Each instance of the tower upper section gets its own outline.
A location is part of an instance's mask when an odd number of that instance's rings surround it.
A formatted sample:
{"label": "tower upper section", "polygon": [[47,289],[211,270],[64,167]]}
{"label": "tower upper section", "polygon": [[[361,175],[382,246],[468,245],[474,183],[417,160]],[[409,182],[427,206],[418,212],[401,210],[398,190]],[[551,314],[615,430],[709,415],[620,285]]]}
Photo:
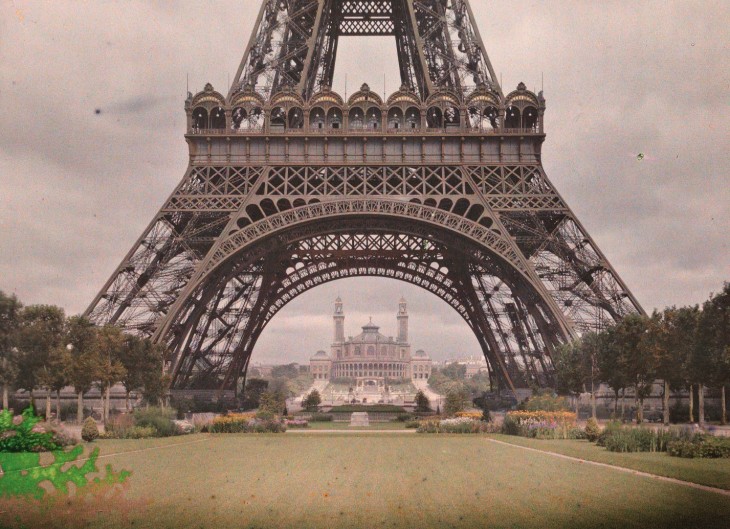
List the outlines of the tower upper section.
{"label": "tower upper section", "polygon": [[497,94],[502,93],[479,34],[468,0],[287,0],[263,0],[254,29],[230,91],[230,96],[250,88],[268,98],[288,87],[306,100],[325,87],[332,86],[339,39],[348,36],[381,36],[393,39],[398,53],[401,81],[424,100],[441,88],[452,91],[462,98],[477,86],[484,85]]}
{"label": "tower upper section", "polygon": [[543,116],[546,108],[543,96],[528,90],[524,83],[519,83],[516,90],[504,96],[482,83],[467,96],[457,91],[440,89],[424,99],[406,85],[385,100],[365,84],[345,101],[342,96],[326,87],[306,100],[302,98],[289,86],[267,98],[249,86],[227,98],[207,84],[204,90],[194,95],[190,94],[185,104],[189,135],[298,136],[399,136],[544,135]]}
{"label": "tower upper section", "polygon": [[334,328],[334,343],[342,343],[345,341],[344,330],[344,319],[345,319],[342,300],[339,296],[335,301],[335,307],[333,316]]}
{"label": "tower upper section", "polygon": [[398,342],[403,343],[408,343],[408,322],[407,303],[405,299],[401,298],[399,305],[397,317],[398,325]]}

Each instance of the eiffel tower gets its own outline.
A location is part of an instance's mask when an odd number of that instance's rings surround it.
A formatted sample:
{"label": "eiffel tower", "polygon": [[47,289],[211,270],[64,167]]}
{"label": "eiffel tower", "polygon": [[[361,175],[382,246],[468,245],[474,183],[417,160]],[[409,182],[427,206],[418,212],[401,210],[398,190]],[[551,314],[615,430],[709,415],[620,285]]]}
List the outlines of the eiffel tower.
{"label": "eiffel tower", "polygon": [[[167,345],[166,367],[176,390],[236,391],[243,380],[258,336],[279,310],[297,296],[324,283],[347,277],[374,276],[399,279],[431,291],[459,313],[477,337],[493,378],[510,390],[554,384],[551,356],[562,343],[588,331],[598,330],[641,307],[547,177],[541,163],[546,100],[521,84],[505,96],[487,55],[468,0],[263,0],[246,52],[227,96],[210,86],[185,100],[189,165],[184,177],[85,312],[97,324],[112,324]],[[385,100],[366,85],[346,99],[331,90],[339,39],[350,36],[395,37],[402,87]]]}

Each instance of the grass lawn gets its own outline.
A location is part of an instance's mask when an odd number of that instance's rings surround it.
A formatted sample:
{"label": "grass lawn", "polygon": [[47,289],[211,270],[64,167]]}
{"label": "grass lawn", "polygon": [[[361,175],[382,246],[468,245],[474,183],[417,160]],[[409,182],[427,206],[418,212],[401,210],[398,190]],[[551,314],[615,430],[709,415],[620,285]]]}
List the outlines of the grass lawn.
{"label": "grass lawn", "polygon": [[[369,427],[351,427],[348,422],[309,422],[309,428],[301,429],[302,430],[351,430],[355,431],[360,430],[401,430],[405,429],[405,422],[371,422]],[[301,430],[299,429],[289,429],[292,430]]]}
{"label": "grass lawn", "polygon": [[193,529],[277,528],[305,529],[366,528],[543,528],[730,528],[730,497],[604,468],[596,467],[490,442],[485,435],[439,435],[339,434],[335,432],[328,435],[200,435],[150,441],[98,441],[102,454],[113,454],[99,462],[132,471],[122,498],[93,503],[76,499],[66,503],[0,502],[0,527],[114,529],[118,528]]}
{"label": "grass lawn", "polygon": [[505,435],[494,435],[494,438],[510,443],[529,447],[579,458],[623,467],[709,486],[730,490],[730,459],[689,459],[672,457],[665,453],[620,453],[610,452],[604,448],[584,440],[541,440]]}

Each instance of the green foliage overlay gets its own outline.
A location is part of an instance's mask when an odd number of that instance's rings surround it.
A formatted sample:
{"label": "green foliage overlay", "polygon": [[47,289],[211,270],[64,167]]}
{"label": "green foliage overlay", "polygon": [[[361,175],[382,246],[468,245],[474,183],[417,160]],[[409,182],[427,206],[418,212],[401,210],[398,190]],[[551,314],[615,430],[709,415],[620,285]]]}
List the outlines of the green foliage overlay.
{"label": "green foliage overlay", "polygon": [[82,454],[84,447],[80,445],[67,452],[61,451],[53,452],[55,459],[52,463],[46,466],[40,466],[40,453],[0,453],[0,466],[3,472],[0,476],[0,498],[9,497],[33,497],[41,500],[47,491],[39,485],[44,482],[49,482],[55,490],[68,495],[68,484],[72,483],[79,489],[91,484],[109,484],[124,483],[131,473],[126,471],[114,472],[110,464],[105,467],[106,472],[104,476],[90,480],[87,475],[98,472],[96,463],[99,455],[99,447],[95,448],[81,466],[72,465],[66,470],[61,470],[66,464],[75,462]]}

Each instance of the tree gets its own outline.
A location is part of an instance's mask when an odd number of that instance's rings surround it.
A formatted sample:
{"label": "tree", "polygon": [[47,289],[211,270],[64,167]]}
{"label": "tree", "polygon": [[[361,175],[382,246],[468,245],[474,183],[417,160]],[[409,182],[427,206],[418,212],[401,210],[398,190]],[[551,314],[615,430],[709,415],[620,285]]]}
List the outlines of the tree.
{"label": "tree", "polygon": [[267,390],[260,395],[259,410],[263,412],[269,412],[275,415],[281,415],[286,406],[285,396],[281,391]]}
{"label": "tree", "polygon": [[315,389],[313,389],[302,402],[302,407],[309,411],[317,411],[318,407],[321,403],[321,397],[319,392]]}
{"label": "tree", "polygon": [[144,352],[143,361],[146,370],[142,373],[141,380],[142,394],[145,402],[155,405],[163,401],[168,392],[172,379],[170,375],[165,373],[163,369],[166,350],[162,344],[157,344],[148,339],[142,339]]}
{"label": "tree", "polygon": [[[618,416],[618,404],[619,394],[625,394],[625,389],[629,383],[627,377],[625,366],[623,360],[620,356],[616,343],[616,331],[615,326],[611,326],[600,333],[597,342],[598,347],[597,354],[599,378],[611,387],[614,392],[614,416]],[[621,414],[622,420],[624,415],[623,404],[623,397],[622,400],[622,412]]]}
{"label": "tree", "polygon": [[15,295],[7,296],[4,292],[0,291],[0,383],[3,387],[2,401],[3,409],[8,409],[9,403],[9,387],[13,385],[16,381],[18,374],[16,360],[17,335],[20,325],[20,313],[22,309],[22,305]]}
{"label": "tree", "polygon": [[655,364],[650,343],[649,332],[649,318],[643,315],[635,314],[628,314],[615,327],[615,335],[618,352],[626,371],[627,379],[630,380],[635,390],[635,398],[637,409],[636,421],[639,425],[643,420],[643,403],[645,398],[651,394],[651,388],[656,376]]}
{"label": "tree", "polygon": [[64,340],[66,346],[70,351],[70,359],[67,368],[68,383],[72,386],[77,394],[77,423],[81,425],[84,419],[83,412],[83,395],[91,389],[97,368],[96,347],[97,328],[86,318],[79,316],[69,317],[66,323],[66,332]]}
{"label": "tree", "polygon": [[291,379],[295,378],[299,375],[299,371],[298,367],[296,363],[292,363],[284,365],[279,365],[272,367],[271,374],[271,378],[284,378]]}
{"label": "tree", "polygon": [[416,393],[415,397],[416,411],[419,412],[427,412],[431,411],[430,402],[428,398],[422,390],[420,390]]}
{"label": "tree", "polygon": [[575,401],[576,415],[578,415],[579,409],[579,395],[584,389],[586,374],[585,363],[583,358],[581,345],[579,339],[572,342],[562,345],[557,351],[554,357],[554,363],[557,382],[557,388],[560,393],[569,393],[575,395]]}
{"label": "tree", "polygon": [[452,362],[439,371],[440,373],[446,377],[451,379],[460,381],[465,380],[466,376],[466,365],[460,364],[456,362]]}
{"label": "tree", "polygon": [[242,405],[244,409],[252,409],[259,408],[261,395],[268,389],[268,381],[257,378],[252,378],[247,380],[243,395],[243,400]]}
{"label": "tree", "polygon": [[455,384],[447,390],[444,408],[446,415],[451,416],[455,415],[456,413],[465,409],[469,401],[468,399],[469,395],[464,386],[460,384]]}
{"label": "tree", "polygon": [[[717,295],[711,295],[710,299],[704,303],[697,321],[697,336],[690,369],[693,377],[699,385],[699,421],[700,427],[704,427],[704,389],[706,385],[721,385],[722,398],[727,380],[727,374],[725,370],[725,356],[729,347],[730,333],[730,285],[726,282],[723,292]],[[722,410],[726,421],[726,411]]]}
{"label": "tree", "polygon": [[[70,351],[61,344],[51,351],[47,371],[47,382],[44,384],[56,395],[56,416],[57,420],[61,421],[60,391],[69,384],[68,370],[71,362],[71,358]],[[50,418],[50,411],[47,407],[46,414],[47,418]],[[47,397],[47,404],[51,402]]]}
{"label": "tree", "polygon": [[124,352],[125,342],[125,336],[119,328],[112,325],[106,325],[98,330],[94,346],[94,354],[96,358],[95,380],[102,393],[102,416],[105,424],[109,417],[110,399],[110,391],[112,386],[124,378],[126,371],[121,361]]}
{"label": "tree", "polygon": [[664,382],[663,395],[663,420],[665,425],[669,425],[669,400],[671,389],[683,387],[687,381],[686,370],[687,360],[690,353],[685,344],[687,338],[684,334],[683,321],[688,317],[686,308],[679,309],[673,307],[665,309],[662,313],[654,312],[649,323],[649,339],[656,368],[656,375]]}
{"label": "tree", "polygon": [[46,305],[32,305],[24,308],[21,313],[17,342],[18,354],[18,386],[31,392],[31,399],[34,405],[34,396],[33,391],[38,387],[44,387],[46,391],[46,418],[50,419],[50,394],[53,377],[51,373],[53,357],[52,352],[61,347],[64,334],[65,316],[62,308]]}

